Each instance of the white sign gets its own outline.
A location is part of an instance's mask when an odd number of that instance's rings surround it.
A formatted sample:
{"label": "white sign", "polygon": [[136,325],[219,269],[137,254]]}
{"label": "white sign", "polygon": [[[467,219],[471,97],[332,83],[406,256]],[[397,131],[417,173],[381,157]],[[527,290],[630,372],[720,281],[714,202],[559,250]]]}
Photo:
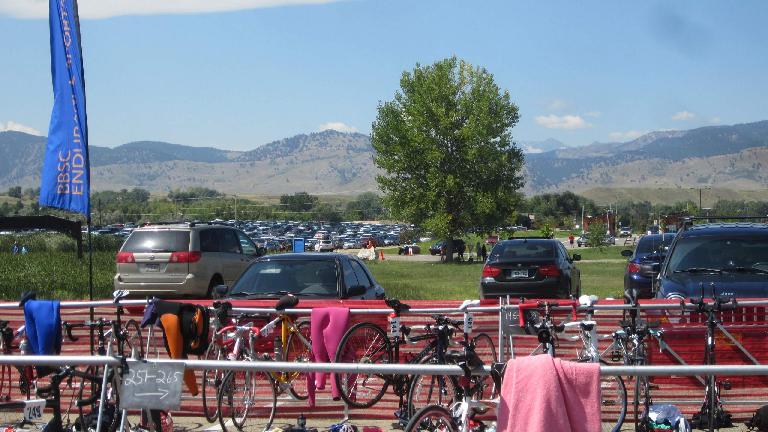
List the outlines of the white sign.
{"label": "white sign", "polygon": [[389,338],[399,338],[401,335],[401,328],[400,319],[399,315],[394,317],[389,317]]}
{"label": "white sign", "polygon": [[129,368],[122,377],[122,385],[120,391],[120,409],[150,409],[170,411],[179,409],[180,405],[184,367],[183,363],[131,362]]}
{"label": "white sign", "polygon": [[46,405],[46,400],[24,400],[24,419],[30,422],[42,419],[44,409]]}

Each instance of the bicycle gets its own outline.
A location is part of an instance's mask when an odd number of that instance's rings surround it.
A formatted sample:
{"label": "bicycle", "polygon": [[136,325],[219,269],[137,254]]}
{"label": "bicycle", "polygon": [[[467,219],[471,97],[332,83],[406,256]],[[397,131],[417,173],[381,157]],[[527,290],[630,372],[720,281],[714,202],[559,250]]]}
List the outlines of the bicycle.
{"label": "bicycle", "polygon": [[[397,364],[404,360],[410,364],[429,363],[445,363],[444,354],[448,348],[453,330],[464,323],[438,315],[432,315],[435,325],[427,324],[424,334],[411,336],[411,328],[401,323],[402,313],[408,311],[410,307],[396,299],[386,299],[385,304],[394,311],[388,317],[388,333],[377,325],[369,322],[358,323],[349,328],[342,338],[334,358],[334,362],[347,362],[373,364]],[[409,417],[413,414],[416,395],[425,386],[421,384],[422,378],[408,375],[389,375],[373,373],[341,373],[335,375],[336,384],[341,390],[342,399],[350,406],[357,408],[369,408],[381,400],[388,387],[392,386],[394,394],[398,397],[398,410],[394,413],[400,427],[405,426]],[[433,395],[442,397],[448,394],[455,395],[455,391],[458,386],[454,377],[446,378],[432,377],[431,381],[437,380],[439,388],[438,392],[431,391],[432,385],[428,386],[427,402],[421,402],[428,404]],[[401,346],[418,343],[427,340],[427,345],[417,353],[406,359],[401,359]],[[477,344],[483,346],[495,358],[495,349],[489,335],[481,334],[475,337]]]}
{"label": "bicycle", "polygon": [[[735,298],[723,299],[716,295],[715,283],[711,283],[713,303],[707,303],[704,299],[704,285],[700,282],[700,298],[691,300],[692,306],[687,305],[684,300],[681,300],[681,310],[688,311],[706,315],[705,349],[704,358],[704,365],[716,365],[715,344],[715,331],[719,323],[717,314],[729,310],[734,310],[738,305]],[[706,381],[705,390],[705,398],[702,404],[700,411],[691,417],[691,427],[702,429],[707,428],[711,432],[719,428],[732,426],[731,414],[724,408],[720,398],[720,386],[727,390],[731,388],[729,381],[717,382],[715,375],[710,375]]]}
{"label": "bicycle", "polygon": [[[44,409],[48,408],[52,410],[52,418],[39,428],[44,432],[70,432],[87,430],[81,415],[78,419],[77,424],[73,425],[68,422],[65,427],[62,416],[60,384],[66,379],[69,387],[73,378],[77,378],[91,383],[95,386],[100,386],[102,377],[81,372],[71,367],[63,367],[57,373],[51,376],[50,385],[37,388],[36,395],[41,399],[0,402],[0,424],[5,432],[28,430],[25,426],[34,424],[43,417]],[[96,402],[90,398],[85,400],[79,399],[71,401],[70,410],[72,402],[78,407]]]}
{"label": "bicycle", "polygon": [[[460,385],[460,391],[457,400],[447,408],[439,404],[433,404],[423,407],[412,416],[405,428],[405,432],[425,431],[472,432],[483,432],[489,428],[478,416],[486,413],[488,409],[498,407],[499,401],[498,393],[494,391],[490,398],[484,397],[485,386],[475,384],[485,381],[480,376],[473,375],[473,371],[484,368],[484,364],[478,355],[474,343],[466,340],[462,342],[464,348],[462,353],[449,352],[446,357],[449,363],[458,365],[463,370],[463,375],[457,380]],[[501,389],[501,381],[505,364],[493,362],[489,377],[493,383],[495,389]]]}
{"label": "bicycle", "polygon": [[[641,366],[647,363],[646,342],[647,337],[661,338],[663,332],[656,328],[661,324],[657,321],[648,322],[638,319],[639,307],[636,290],[633,290],[626,299],[632,307],[625,313],[625,317],[619,323],[620,328],[612,334],[613,342],[602,354],[606,354],[609,350],[612,361],[616,362],[620,361],[629,366]],[[634,376],[633,419],[635,432],[644,431],[648,420],[649,407],[653,404],[650,392],[651,386],[648,376]],[[642,417],[640,413],[640,403],[641,399],[643,403]]]}
{"label": "bicycle", "polygon": [[[127,321],[123,326],[122,319],[123,309],[119,301],[130,294],[126,291],[117,291],[113,294],[116,307],[116,317],[113,321],[102,318],[92,321],[87,321],[80,323],[62,322],[65,332],[70,342],[79,340],[72,332],[76,329],[87,329],[90,335],[95,333],[97,354],[102,356],[113,355],[113,347],[116,347],[117,355],[122,358],[129,356],[139,359],[144,358],[144,346],[139,323],[132,319]],[[120,373],[116,373],[114,368],[99,366],[91,366],[86,369],[86,375],[103,377],[102,385],[97,395],[97,388],[83,381],[79,387],[78,400],[94,400],[91,404],[78,406],[82,418],[86,416],[85,407],[90,405],[93,412],[101,412],[105,410],[116,410],[119,404]],[[113,432],[118,429],[131,428],[146,424],[144,413],[124,410],[121,415],[114,414],[106,432]],[[105,402],[104,406],[96,405],[97,400]]]}
{"label": "bicycle", "polygon": [[[211,323],[211,330],[212,340],[202,359],[207,360],[222,360],[227,358],[227,352],[224,341],[224,334],[219,331],[231,320],[229,317],[232,305],[228,302],[214,302],[212,306],[213,313]],[[218,392],[224,377],[224,372],[218,369],[203,369],[201,394],[204,415],[209,424],[217,421],[219,416],[218,403]]]}
{"label": "bicycle", "polygon": [[[576,328],[580,331],[576,338],[581,340],[582,344],[577,354],[576,362],[591,362],[605,365],[609,364],[601,356],[597,346],[596,322],[590,319],[593,312],[591,299],[587,304],[587,320],[576,320],[576,313],[579,302],[572,300],[570,301],[520,303],[519,308],[520,326],[530,328],[537,336],[540,346],[530,355],[535,355],[539,349],[552,357],[556,357],[556,347],[558,343],[558,334],[564,333],[567,328]],[[615,432],[619,431],[626,415],[626,388],[622,378],[618,376],[600,376],[601,394],[601,406],[618,406],[619,410],[617,421],[611,430]],[[553,319],[552,314],[553,309],[563,306],[570,307],[573,321],[556,324]],[[526,317],[526,310],[536,308],[540,314],[530,314]]]}
{"label": "bicycle", "polygon": [[[14,350],[21,349],[21,344],[16,344],[15,341],[22,338],[24,334],[24,325],[15,331],[10,327],[8,321],[0,320],[0,352],[3,355],[12,355]],[[14,368],[10,365],[4,364],[0,366],[0,401],[8,401],[11,399],[12,377]],[[26,367],[16,366],[15,368],[18,373],[20,391],[25,395],[28,400],[31,396],[31,384],[34,376],[32,367]]]}
{"label": "bicycle", "polygon": [[[233,370],[224,373],[217,395],[217,405],[218,419],[223,432],[228,430],[227,417],[237,429],[241,431],[245,429],[248,417],[265,418],[262,431],[270,428],[276,411],[277,395],[276,384],[271,374],[247,370],[243,371]],[[222,327],[216,337],[226,334],[226,339],[222,339],[222,346],[226,352],[225,358],[229,360],[246,361],[266,360],[255,350],[255,341],[261,330],[250,323],[229,325]],[[252,320],[259,317],[251,315],[242,314],[237,317],[237,322]],[[258,392],[264,388],[268,389],[266,395]],[[259,385],[258,381],[265,381],[267,385]]]}
{"label": "bicycle", "polygon": [[[276,305],[277,317],[260,328],[250,324],[242,325],[235,324],[222,327],[214,338],[214,343],[221,346],[227,358],[234,360],[246,359],[253,361],[282,361],[307,362],[311,360],[311,345],[309,331],[309,323],[305,321],[294,321],[284,310],[297,306],[299,300],[296,296],[286,295],[280,299]],[[269,429],[273,421],[276,408],[278,391],[288,390],[295,399],[304,400],[309,395],[300,394],[294,384],[300,373],[268,373],[252,371],[230,371],[224,374],[217,398],[218,419],[223,430],[227,430],[223,408],[228,408],[229,416],[237,429],[242,431],[252,410],[260,408],[267,411],[258,411],[258,417],[266,419],[263,425],[264,430]],[[268,353],[258,353],[256,339],[265,339],[274,331],[280,323],[280,335],[275,338],[272,358]],[[266,387],[271,390],[267,396],[270,405],[258,405],[259,393],[256,383],[259,379],[269,381]],[[263,316],[242,314],[238,316],[237,322],[260,320]]]}

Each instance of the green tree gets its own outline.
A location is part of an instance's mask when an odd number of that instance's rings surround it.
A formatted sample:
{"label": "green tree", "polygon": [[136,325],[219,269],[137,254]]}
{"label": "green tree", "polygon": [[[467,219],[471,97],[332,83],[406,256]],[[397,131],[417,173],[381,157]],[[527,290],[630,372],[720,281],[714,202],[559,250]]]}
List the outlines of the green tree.
{"label": "green tree", "polygon": [[511,100],[508,92],[500,89],[488,71],[453,57],[427,66],[416,65],[413,70],[403,72],[399,89],[393,100],[379,104],[377,118],[372,126],[372,145],[376,151],[375,164],[385,172],[376,178],[384,195],[384,202],[394,217],[422,226],[439,236],[451,239],[461,236],[473,227],[482,232],[489,232],[512,217],[515,206],[521,197],[517,192],[523,185],[523,153],[513,142],[510,130],[519,120],[518,108]]}
{"label": "green tree", "polygon": [[22,190],[21,186],[15,186],[9,188],[7,194],[10,197],[21,199],[22,197]]}
{"label": "green tree", "polygon": [[354,200],[347,203],[346,212],[349,220],[375,220],[381,217],[384,212],[382,205],[381,197],[373,192],[366,192],[361,194]]}
{"label": "green tree", "polygon": [[283,206],[285,211],[296,212],[306,212],[314,208],[319,201],[318,197],[311,195],[306,192],[298,192],[291,195],[282,195],[280,198],[280,204]]}
{"label": "green tree", "polygon": [[587,238],[587,247],[597,247],[601,249],[603,248],[605,244],[604,242],[607,230],[607,225],[602,223],[594,223],[589,225],[589,232]]}

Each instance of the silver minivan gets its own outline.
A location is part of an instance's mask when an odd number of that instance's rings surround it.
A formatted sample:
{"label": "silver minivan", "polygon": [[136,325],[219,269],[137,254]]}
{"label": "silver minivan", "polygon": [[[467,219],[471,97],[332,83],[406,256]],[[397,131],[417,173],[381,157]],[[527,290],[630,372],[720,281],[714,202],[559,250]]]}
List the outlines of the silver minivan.
{"label": "silver minivan", "polygon": [[117,272],[114,278],[114,289],[130,290],[132,296],[184,297],[210,298],[214,285],[231,285],[258,255],[258,249],[251,239],[242,231],[228,226],[201,224],[176,224],[174,225],[155,225],[135,229],[124,243],[116,257]]}

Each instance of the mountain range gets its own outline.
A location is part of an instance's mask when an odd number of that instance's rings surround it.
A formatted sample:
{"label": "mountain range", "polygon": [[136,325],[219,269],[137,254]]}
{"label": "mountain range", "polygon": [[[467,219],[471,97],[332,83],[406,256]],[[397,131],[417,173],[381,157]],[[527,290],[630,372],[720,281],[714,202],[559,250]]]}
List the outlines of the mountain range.
{"label": "mountain range", "polygon": [[[102,190],[140,187],[158,193],[195,186],[209,187],[229,194],[258,195],[274,195],[303,191],[315,194],[335,194],[350,195],[377,190],[375,178],[378,171],[373,162],[374,152],[367,134],[327,131],[298,135],[269,143],[248,151],[232,151],[209,147],[196,147],[153,141],[132,142],[113,148],[90,145],[93,190]],[[570,147],[557,140],[521,141],[516,144],[526,153],[526,194],[569,190],[579,192],[596,188],[680,188],[714,186],[739,190],[758,190],[768,188],[768,170],[763,169],[763,162],[768,168],[768,121],[724,126],[713,126],[681,131],[661,131],[649,133],[629,142],[617,143],[597,143],[580,147]],[[38,186],[45,146],[45,138],[20,132],[0,132],[0,191],[18,185],[25,188]]]}

